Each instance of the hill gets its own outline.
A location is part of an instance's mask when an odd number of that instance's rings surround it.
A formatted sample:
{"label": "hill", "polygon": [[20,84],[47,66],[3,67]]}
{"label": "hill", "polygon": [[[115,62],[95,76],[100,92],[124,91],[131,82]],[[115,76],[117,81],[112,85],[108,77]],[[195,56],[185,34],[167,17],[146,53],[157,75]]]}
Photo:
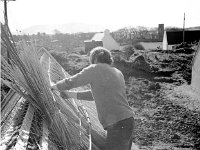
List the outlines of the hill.
{"label": "hill", "polygon": [[72,33],[85,32],[83,33],[92,32],[99,32],[105,30],[105,28],[98,25],[89,24],[79,23],[67,23],[69,24],[53,25],[37,25],[26,28],[22,30],[22,33],[25,34],[37,34],[38,32],[43,33],[49,34],[53,34],[57,32],[64,33]]}
{"label": "hill", "polygon": [[196,27],[191,27],[185,29],[192,30],[200,30],[200,26],[194,26]]}

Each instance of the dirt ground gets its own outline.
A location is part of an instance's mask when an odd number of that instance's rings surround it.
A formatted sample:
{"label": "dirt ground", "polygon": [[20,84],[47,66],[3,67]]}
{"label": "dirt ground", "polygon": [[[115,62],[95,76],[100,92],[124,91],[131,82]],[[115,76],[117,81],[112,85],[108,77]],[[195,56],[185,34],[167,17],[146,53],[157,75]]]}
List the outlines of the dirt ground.
{"label": "dirt ground", "polygon": [[[190,87],[191,75],[191,64],[194,54],[194,50],[189,48],[180,49],[168,51],[154,50],[136,51],[130,59],[124,60],[123,56],[115,54],[114,61],[115,59],[114,66],[121,70],[125,77],[126,81],[126,90],[129,103],[135,113],[135,143],[140,149],[149,150],[194,150],[200,149],[200,132],[200,106],[199,102],[200,96]],[[82,64],[81,56],[80,58],[71,57],[66,60],[63,67],[69,72],[76,73],[76,69],[73,65],[79,66],[78,70],[80,71],[82,67],[89,65],[88,59],[84,59]]]}
{"label": "dirt ground", "polygon": [[142,149],[153,149],[157,150],[164,149],[168,150],[173,149],[181,149],[185,150],[192,149],[198,149],[200,141],[199,134],[200,125],[199,96],[194,93],[189,95],[176,86],[164,83],[159,83],[159,85],[153,82],[150,82],[146,80],[138,80],[133,78],[131,80],[131,84],[128,88],[128,94],[127,92],[129,102],[133,109],[136,115],[135,118],[136,118],[135,143]]}

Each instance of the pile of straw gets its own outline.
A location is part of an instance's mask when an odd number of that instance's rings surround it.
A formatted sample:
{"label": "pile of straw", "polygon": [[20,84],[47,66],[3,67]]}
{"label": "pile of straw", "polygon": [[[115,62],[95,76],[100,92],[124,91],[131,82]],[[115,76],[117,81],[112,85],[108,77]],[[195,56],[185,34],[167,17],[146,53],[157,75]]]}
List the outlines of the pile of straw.
{"label": "pile of straw", "polygon": [[83,139],[80,143],[78,119],[76,111],[70,107],[70,102],[65,101],[61,98],[57,92],[52,92],[50,88],[49,82],[47,78],[45,78],[45,74],[40,64],[36,49],[33,44],[29,45],[24,41],[18,44],[19,49],[17,49],[12,38],[10,31],[6,32],[3,25],[1,23],[1,29],[2,33],[1,37],[3,44],[9,51],[11,56],[10,60],[11,64],[8,64],[6,60],[1,56],[1,68],[2,80],[14,90],[26,99],[35,109],[39,110],[44,119],[48,122],[49,126],[49,131],[55,138],[50,140],[57,144],[58,149],[63,149],[76,150],[82,147],[88,147],[87,139]]}

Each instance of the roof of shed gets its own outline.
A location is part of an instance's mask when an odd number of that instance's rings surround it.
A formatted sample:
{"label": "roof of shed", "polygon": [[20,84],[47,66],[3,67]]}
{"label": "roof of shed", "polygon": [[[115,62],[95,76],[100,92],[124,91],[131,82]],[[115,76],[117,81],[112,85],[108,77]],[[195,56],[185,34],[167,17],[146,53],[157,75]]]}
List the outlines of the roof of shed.
{"label": "roof of shed", "polygon": [[[183,31],[166,31],[168,44],[171,45],[175,44],[179,44],[183,42]],[[200,30],[186,30],[185,33],[185,37],[184,41],[188,43],[189,43],[200,40]]]}
{"label": "roof of shed", "polygon": [[85,42],[89,42],[102,41],[104,36],[104,32],[99,32],[101,33],[97,33],[91,38],[93,39],[88,40],[83,41]]}
{"label": "roof of shed", "polygon": [[104,32],[100,33],[97,33],[93,36],[91,40],[98,41],[102,41],[104,36]]}

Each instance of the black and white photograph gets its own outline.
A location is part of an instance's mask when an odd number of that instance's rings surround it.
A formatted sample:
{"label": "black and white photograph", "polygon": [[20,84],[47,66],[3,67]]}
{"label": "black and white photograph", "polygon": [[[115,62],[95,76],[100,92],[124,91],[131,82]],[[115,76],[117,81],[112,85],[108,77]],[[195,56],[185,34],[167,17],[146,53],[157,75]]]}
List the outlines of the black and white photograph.
{"label": "black and white photograph", "polygon": [[0,20],[1,28],[0,32],[1,70],[1,110],[0,117],[1,123],[0,150],[7,150],[200,150],[200,0],[195,0],[0,0]]}

